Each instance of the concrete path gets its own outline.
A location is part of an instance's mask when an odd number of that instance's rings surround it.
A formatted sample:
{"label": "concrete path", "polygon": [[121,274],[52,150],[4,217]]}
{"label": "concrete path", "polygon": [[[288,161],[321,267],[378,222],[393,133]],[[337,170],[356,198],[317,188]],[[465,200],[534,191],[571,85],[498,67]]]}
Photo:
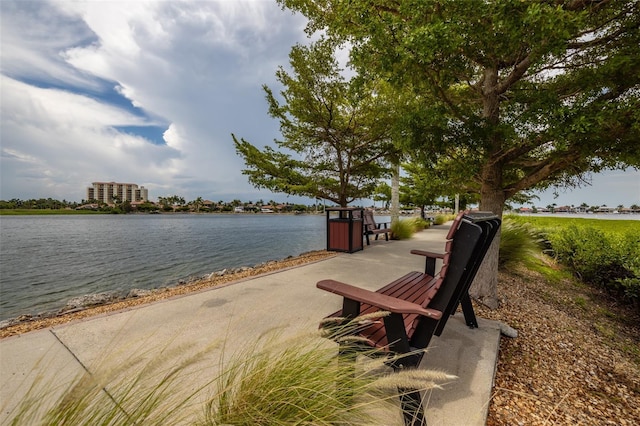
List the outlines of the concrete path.
{"label": "concrete path", "polygon": [[[0,423],[6,422],[8,415],[34,384],[55,384],[53,393],[39,402],[46,407],[46,398],[54,398],[72,381],[87,370],[93,372],[98,365],[122,365],[135,359],[150,360],[162,356],[174,363],[196,353],[201,353],[199,360],[192,368],[192,388],[207,375],[205,370],[218,366],[224,349],[225,356],[270,330],[280,329],[285,336],[314,331],[320,319],[341,307],[341,297],[316,289],[315,283],[322,279],[331,278],[374,290],[410,271],[424,269],[423,258],[408,253],[413,248],[442,251],[448,226],[435,226],[405,241],[376,241],[362,251],[351,254],[339,254],[333,258],[241,281],[216,288],[60,326],[0,340]],[[485,425],[495,370],[500,335],[498,323],[480,319],[480,328],[472,330],[465,327],[462,315],[458,314],[450,319],[441,337],[433,339],[421,367],[442,370],[460,378],[428,393],[427,421],[429,425]]]}

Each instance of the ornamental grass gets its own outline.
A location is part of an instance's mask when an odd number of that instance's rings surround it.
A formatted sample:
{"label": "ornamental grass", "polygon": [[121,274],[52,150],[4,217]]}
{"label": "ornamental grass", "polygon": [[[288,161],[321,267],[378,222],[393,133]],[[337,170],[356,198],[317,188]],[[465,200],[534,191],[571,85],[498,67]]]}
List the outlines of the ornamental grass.
{"label": "ornamental grass", "polygon": [[[399,388],[413,388],[423,391],[455,378],[445,373],[423,370],[409,370],[395,374],[385,363],[385,357],[371,348],[366,357],[358,357],[356,362],[346,362],[339,356],[336,344],[325,337],[327,331],[285,338],[282,332],[270,332],[248,345],[243,346],[234,341],[235,352],[224,343],[219,347],[211,347],[188,356],[193,350],[189,348],[164,348],[157,351],[148,350],[139,357],[129,357],[126,362],[103,362],[91,368],[60,392],[60,385],[36,379],[19,405],[9,413],[8,425],[193,425],[289,425],[294,424],[339,425],[403,424],[398,402]],[[362,348],[362,341],[348,339],[354,330],[380,318],[365,317],[333,327],[332,337],[342,339],[341,348]],[[218,364],[210,367],[211,350],[221,350]]]}

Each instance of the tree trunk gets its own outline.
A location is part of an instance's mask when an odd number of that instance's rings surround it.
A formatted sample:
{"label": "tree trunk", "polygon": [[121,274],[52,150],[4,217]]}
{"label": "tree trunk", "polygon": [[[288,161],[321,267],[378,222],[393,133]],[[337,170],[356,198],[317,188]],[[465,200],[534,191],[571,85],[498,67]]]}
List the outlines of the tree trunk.
{"label": "tree trunk", "polygon": [[[500,241],[500,232],[498,232],[495,237],[475,278],[469,292],[471,297],[479,301],[491,309],[495,309],[498,307],[497,282],[498,264]],[[505,201],[503,190],[497,189],[485,188],[489,185],[483,184],[481,191],[481,196],[480,211],[490,211],[502,218],[502,212]]]}
{"label": "tree trunk", "polygon": [[[502,164],[491,156],[502,151],[502,137],[497,129],[500,115],[500,102],[497,90],[498,77],[498,67],[486,67],[484,73],[484,78],[482,88],[483,116],[486,120],[489,132],[489,158],[481,173],[480,204],[480,210],[493,212],[501,218],[505,200],[502,178]],[[489,249],[469,291],[470,296],[492,309],[496,309],[499,305],[497,293],[497,279],[500,235],[498,231]]]}
{"label": "tree trunk", "polygon": [[391,226],[393,227],[395,223],[399,220],[399,201],[400,171],[400,167],[399,163],[394,165],[394,168],[391,180]]}

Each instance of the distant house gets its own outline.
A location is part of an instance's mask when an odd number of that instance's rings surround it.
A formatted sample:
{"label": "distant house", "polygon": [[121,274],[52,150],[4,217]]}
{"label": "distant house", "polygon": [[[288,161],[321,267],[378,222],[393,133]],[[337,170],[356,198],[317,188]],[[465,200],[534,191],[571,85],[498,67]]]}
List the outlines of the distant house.
{"label": "distant house", "polygon": [[573,208],[569,206],[557,206],[559,207],[555,207],[554,210],[557,213],[568,213],[573,212]]}
{"label": "distant house", "polygon": [[264,213],[274,213],[274,210],[270,208],[267,208],[263,207],[262,209],[261,207],[261,212]]}
{"label": "distant house", "polygon": [[238,206],[234,208],[234,213],[244,213],[244,207],[240,206]]}
{"label": "distant house", "polygon": [[611,213],[615,211],[617,209],[613,207],[601,206],[595,210],[595,212],[600,213]]}

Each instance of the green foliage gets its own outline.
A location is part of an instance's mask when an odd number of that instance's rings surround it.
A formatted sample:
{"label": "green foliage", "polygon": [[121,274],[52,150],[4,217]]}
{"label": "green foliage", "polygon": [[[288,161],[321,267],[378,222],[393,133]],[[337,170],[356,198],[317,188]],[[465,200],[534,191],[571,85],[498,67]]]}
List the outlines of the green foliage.
{"label": "green foliage", "polygon": [[384,208],[388,208],[392,197],[392,187],[385,182],[380,182],[376,187],[372,196],[373,201],[384,201]]}
{"label": "green foliage", "polygon": [[414,228],[414,232],[418,232],[428,228],[430,227],[430,222],[420,217],[414,217],[405,220],[412,224],[413,228]]}
{"label": "green foliage", "polygon": [[355,199],[368,197],[373,193],[378,179],[387,173],[386,158],[394,150],[390,140],[391,114],[393,110],[381,84],[360,78],[346,79],[340,69],[334,53],[336,45],[322,39],[308,47],[299,45],[293,47],[290,54],[291,75],[281,66],[275,75],[284,87],[280,101],[269,87],[264,87],[269,105],[269,114],[280,122],[280,130],[284,139],[275,141],[279,150],[267,146],[261,150],[245,140],[232,135],[237,152],[243,159],[247,168],[242,171],[254,186],[294,195],[325,199],[344,207]]}
{"label": "green foliage", "polygon": [[530,221],[546,239],[549,254],[553,255],[558,261],[571,269],[576,276],[586,283],[605,288],[613,294],[630,301],[640,307],[640,225],[639,221],[570,219],[547,217],[517,217],[513,219],[521,222]]}
{"label": "green foliage", "polygon": [[408,239],[412,236],[415,231],[415,225],[408,220],[398,220],[391,224],[392,234],[393,239],[403,240],[404,239]]}
{"label": "green foliage", "polygon": [[105,212],[89,210],[79,210],[59,209],[55,210],[43,209],[0,209],[0,215],[12,216],[13,215],[58,215],[97,214],[101,214]]}
{"label": "green foliage", "polygon": [[437,225],[441,225],[447,222],[455,219],[455,215],[449,214],[437,214],[434,219],[434,224]]}
{"label": "green foliage", "polygon": [[594,219],[566,216],[559,217],[553,216],[538,216],[534,215],[522,216],[515,215],[509,217],[521,223],[529,223],[537,229],[543,232],[560,231],[570,225],[574,225],[578,227],[588,227],[600,230],[609,233],[625,234],[630,231],[633,232],[640,232],[640,221],[634,220],[614,220]]}
{"label": "green foliage", "polygon": [[401,219],[391,224],[392,234],[392,238],[397,240],[410,239],[414,233],[419,232],[429,227],[430,223],[420,217],[412,217],[410,218]]}
{"label": "green foliage", "polygon": [[640,100],[637,88],[640,83],[640,33],[640,3],[636,0],[623,0],[595,3],[586,1],[539,2],[506,0],[486,1],[434,1],[410,0],[399,2],[322,0],[278,0],[281,4],[309,18],[307,32],[323,31],[327,36],[351,43],[351,62],[358,72],[390,81],[398,92],[414,94],[412,102],[399,119],[404,128],[406,147],[439,167],[446,179],[482,195],[483,209],[500,213],[505,201],[523,191],[556,185],[573,187],[589,172],[640,165],[636,136],[640,130]]}
{"label": "green foliage", "polygon": [[526,263],[537,254],[541,252],[541,245],[538,243],[539,237],[536,232],[529,224],[523,223],[519,223],[510,218],[505,218],[502,223],[501,228],[500,247],[498,265],[500,269],[506,269],[515,264],[520,263]]}
{"label": "green foliage", "polygon": [[632,273],[636,276],[620,279],[618,282],[624,291],[625,297],[629,299],[634,304],[640,307],[640,271],[637,267],[632,269]]}
{"label": "green foliage", "polygon": [[624,256],[620,249],[621,247],[613,241],[602,231],[592,228],[581,228],[571,225],[560,233],[549,234],[548,238],[552,246],[555,257],[562,263],[569,266],[583,281],[600,286],[610,285],[630,276],[629,272],[624,266]]}

